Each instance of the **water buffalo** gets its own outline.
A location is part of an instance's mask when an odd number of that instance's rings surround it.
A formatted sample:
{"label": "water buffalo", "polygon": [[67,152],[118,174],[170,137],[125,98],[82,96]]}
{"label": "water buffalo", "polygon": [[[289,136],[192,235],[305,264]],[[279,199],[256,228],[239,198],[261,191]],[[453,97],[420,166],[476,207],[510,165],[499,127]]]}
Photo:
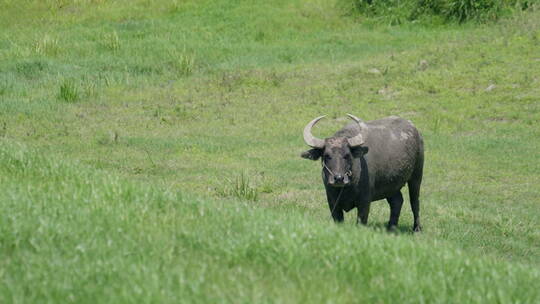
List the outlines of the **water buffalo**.
{"label": "water buffalo", "polygon": [[420,187],[422,179],[424,155],[423,140],[419,132],[410,121],[394,116],[366,122],[362,121],[354,115],[346,114],[355,121],[345,126],[330,138],[320,139],[313,136],[311,130],[314,125],[325,116],[318,117],[307,124],[303,134],[306,144],[313,148],[302,153],[301,157],[312,160],[321,158],[322,170],[322,176],[332,217],[337,222],[344,221],[343,211],[347,212],[356,207],[358,211],[357,219],[358,223],[366,224],[368,219],[370,203],[377,200],[386,199],[390,206],[390,217],[387,228],[391,230],[397,227],[403,200],[401,189],[407,182],[409,189],[410,203],[414,218],[413,231],[421,231],[419,212],[420,203],[419,199]]}

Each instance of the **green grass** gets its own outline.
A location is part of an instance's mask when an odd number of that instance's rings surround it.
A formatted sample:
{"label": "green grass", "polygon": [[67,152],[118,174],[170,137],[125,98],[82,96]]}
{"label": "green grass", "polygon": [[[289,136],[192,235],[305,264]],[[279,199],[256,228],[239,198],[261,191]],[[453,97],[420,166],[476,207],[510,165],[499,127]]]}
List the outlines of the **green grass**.
{"label": "green grass", "polygon": [[[387,28],[344,16],[332,2],[316,1],[84,1],[0,1],[0,173],[0,302],[213,302],[349,302],[361,299],[367,302],[537,302],[539,298],[540,235],[538,216],[540,169],[540,77],[540,12],[523,11],[496,24],[436,26],[416,23]],[[421,196],[424,233],[411,235],[412,216],[407,203],[404,207],[397,236],[382,231],[389,212],[387,203],[374,203],[367,228],[354,226],[352,212],[344,225],[335,226],[329,216],[318,164],[301,159],[303,126],[316,115],[329,114],[314,133],[327,137],[348,121],[343,115],[349,112],[368,120],[396,114],[412,120],[423,134],[426,145],[425,176]]]}
{"label": "green grass", "polygon": [[324,219],[257,207],[250,203],[201,200],[186,195],[128,181],[72,163],[47,158],[4,139],[0,148],[1,224],[0,300],[5,303],[52,301],[84,303],[107,302],[245,302],[316,302],[327,301],[348,302],[360,299],[367,302],[402,302],[406,303],[431,302],[534,302],[538,296],[538,272],[518,264],[473,256],[436,241],[426,241],[405,235],[398,236],[351,225],[333,225]]}

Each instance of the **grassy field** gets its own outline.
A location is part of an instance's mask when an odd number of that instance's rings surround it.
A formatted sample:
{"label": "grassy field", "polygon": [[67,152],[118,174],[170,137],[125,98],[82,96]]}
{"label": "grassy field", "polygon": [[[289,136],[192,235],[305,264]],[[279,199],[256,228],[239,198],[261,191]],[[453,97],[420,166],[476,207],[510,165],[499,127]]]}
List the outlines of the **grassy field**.
{"label": "grassy field", "polygon": [[[441,302],[532,303],[540,301],[540,208],[540,11],[526,11],[492,24],[434,25],[412,23],[390,27],[345,15],[329,1],[102,1],[0,1],[0,243],[0,303],[67,302],[303,302]],[[355,227],[353,211],[342,226],[331,221],[317,163],[302,160],[298,155],[306,148],[301,136],[303,126],[316,115],[330,115],[314,132],[327,137],[346,123],[345,112],[369,120],[395,114],[412,120],[423,134],[426,146],[425,174],[421,197],[424,233],[411,235],[412,216],[407,203],[403,209],[398,234],[383,231],[390,210],[385,202],[374,203],[368,227]]]}

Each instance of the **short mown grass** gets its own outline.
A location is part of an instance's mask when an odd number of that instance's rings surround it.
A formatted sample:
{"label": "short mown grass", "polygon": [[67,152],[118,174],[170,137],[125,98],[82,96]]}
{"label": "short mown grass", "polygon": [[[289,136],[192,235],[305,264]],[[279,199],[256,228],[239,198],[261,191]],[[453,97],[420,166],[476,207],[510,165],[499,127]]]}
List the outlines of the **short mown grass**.
{"label": "short mown grass", "polygon": [[[464,24],[406,23],[395,27],[344,14],[335,3],[324,1],[165,1],[113,1],[4,1],[0,16],[0,230],[0,302],[176,302],[186,299],[191,302],[348,302],[362,300],[369,302],[538,302],[540,254],[538,220],[540,169],[540,76],[540,12],[526,9],[490,25]],[[305,124],[317,115],[328,114],[313,132],[320,137],[328,136],[347,123],[346,112],[368,120],[395,114],[412,120],[423,134],[426,148],[426,165],[421,197],[424,233],[411,234],[412,218],[408,203],[404,205],[397,235],[382,230],[390,212],[385,202],[374,203],[367,227],[355,227],[352,211],[343,225],[334,225],[329,216],[318,163],[305,161],[298,156],[306,147],[300,135]]]}

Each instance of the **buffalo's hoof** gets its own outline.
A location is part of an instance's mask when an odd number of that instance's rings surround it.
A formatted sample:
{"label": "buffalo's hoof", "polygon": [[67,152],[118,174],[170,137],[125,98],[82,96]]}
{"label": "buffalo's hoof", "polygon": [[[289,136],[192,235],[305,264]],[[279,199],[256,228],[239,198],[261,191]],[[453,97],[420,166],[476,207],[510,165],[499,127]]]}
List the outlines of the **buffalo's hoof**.
{"label": "buffalo's hoof", "polygon": [[387,231],[390,232],[397,232],[398,230],[398,229],[397,225],[388,225],[387,227]]}
{"label": "buffalo's hoof", "polygon": [[422,230],[422,229],[421,225],[417,225],[413,227],[413,232],[421,232]]}

